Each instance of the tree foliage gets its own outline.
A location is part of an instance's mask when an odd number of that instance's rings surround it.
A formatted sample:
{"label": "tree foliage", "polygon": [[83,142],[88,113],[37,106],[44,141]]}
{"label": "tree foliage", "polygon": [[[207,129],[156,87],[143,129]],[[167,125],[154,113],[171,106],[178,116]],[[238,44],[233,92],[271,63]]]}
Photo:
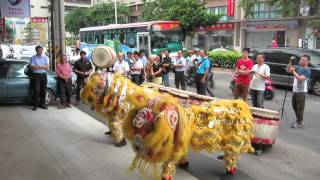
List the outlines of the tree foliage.
{"label": "tree foliage", "polygon": [[[287,17],[293,17],[298,15],[300,8],[301,5],[307,5],[312,7],[313,6],[317,6],[319,2],[319,0],[268,0],[269,4],[273,6],[276,6],[282,15],[282,16]],[[241,0],[240,4],[240,8],[241,6],[245,12],[245,16],[247,17],[253,15],[253,8],[255,3],[260,2],[259,0]]]}
{"label": "tree foliage", "polygon": [[188,35],[192,36],[197,27],[203,26],[202,27],[213,25],[220,19],[221,15],[214,15],[208,12],[206,8],[204,3],[201,3],[197,0],[158,0],[156,1],[149,1],[145,2],[145,6],[143,10],[142,16],[145,21],[156,20],[175,20],[180,21],[182,32],[184,36]]}
{"label": "tree foliage", "polygon": [[[70,11],[65,17],[66,30],[70,32],[75,35],[78,35],[80,27],[81,28],[92,26],[94,26],[105,25],[115,23],[114,3],[104,3],[103,4],[99,4],[89,8],[81,8],[83,7],[76,8]],[[119,4],[117,4],[117,15],[118,23],[124,23],[126,22],[126,18],[129,14],[129,10],[127,6]]]}

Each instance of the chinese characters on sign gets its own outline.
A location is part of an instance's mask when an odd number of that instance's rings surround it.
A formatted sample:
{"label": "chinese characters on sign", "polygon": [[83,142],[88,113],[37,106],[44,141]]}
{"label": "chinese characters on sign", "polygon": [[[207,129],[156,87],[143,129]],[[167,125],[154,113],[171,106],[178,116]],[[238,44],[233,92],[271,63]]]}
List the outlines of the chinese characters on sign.
{"label": "chinese characters on sign", "polygon": [[228,0],[227,9],[227,15],[230,17],[234,16],[235,0]]}
{"label": "chinese characters on sign", "polygon": [[0,0],[1,4],[1,13],[2,17],[13,17],[26,18],[30,17],[30,0]]}

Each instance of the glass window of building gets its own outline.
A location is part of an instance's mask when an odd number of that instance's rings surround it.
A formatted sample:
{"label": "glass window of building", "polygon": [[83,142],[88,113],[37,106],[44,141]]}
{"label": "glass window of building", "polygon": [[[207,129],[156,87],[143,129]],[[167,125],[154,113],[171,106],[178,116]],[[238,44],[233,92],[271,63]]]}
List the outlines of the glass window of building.
{"label": "glass window of building", "polygon": [[258,2],[254,4],[253,8],[253,12],[251,16],[249,16],[249,18],[254,19],[261,19],[276,18],[281,16],[280,12],[277,9],[275,5],[271,6],[270,6],[268,2]]}
{"label": "glass window of building", "polygon": [[207,10],[215,15],[222,15],[221,19],[219,20],[222,21],[226,21],[231,19],[233,17],[228,17],[227,14],[227,6],[219,6],[215,7],[207,8],[209,9]]}

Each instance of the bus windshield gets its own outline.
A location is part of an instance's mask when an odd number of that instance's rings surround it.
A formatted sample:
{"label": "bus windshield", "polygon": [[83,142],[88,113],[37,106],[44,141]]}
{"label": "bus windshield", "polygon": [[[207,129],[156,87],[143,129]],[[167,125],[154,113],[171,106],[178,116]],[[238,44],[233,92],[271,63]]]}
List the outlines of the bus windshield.
{"label": "bus windshield", "polygon": [[166,50],[170,50],[171,52],[175,52],[182,49],[182,45],[181,44],[182,40],[181,31],[153,31],[151,35],[151,44],[152,54],[159,54],[161,51]]}

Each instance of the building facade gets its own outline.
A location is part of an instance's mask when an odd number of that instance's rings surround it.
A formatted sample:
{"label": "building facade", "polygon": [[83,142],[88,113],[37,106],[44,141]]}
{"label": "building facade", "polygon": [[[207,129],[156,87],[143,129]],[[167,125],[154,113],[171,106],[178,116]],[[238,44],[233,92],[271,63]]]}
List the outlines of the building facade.
{"label": "building facade", "polygon": [[[231,1],[223,0],[211,0],[207,2],[206,6],[209,12],[216,15],[221,15],[220,21],[215,25],[208,27],[203,27],[199,28],[192,39],[192,47],[195,47],[208,50],[209,49],[223,48],[234,49],[234,36],[235,24],[234,20],[235,20],[234,14],[235,10],[235,4],[231,4],[230,5]],[[231,13],[231,5],[233,9]]]}
{"label": "building facade", "polygon": [[[307,48],[315,50],[317,49],[317,38],[313,35],[312,28],[308,26],[308,22],[318,17],[319,19],[319,6],[311,7],[301,7],[297,17],[283,17],[276,6],[270,6],[266,1],[256,2],[253,8],[253,16],[243,17],[242,15],[241,24],[241,31],[240,35],[244,41],[240,42],[242,46],[253,48],[263,48],[272,46],[272,40],[276,41],[279,47],[298,47]],[[244,14],[243,9],[241,13]]]}
{"label": "building facade", "polygon": [[[31,13],[31,17],[49,17],[50,15],[50,8],[51,0],[40,0],[42,1],[36,0],[31,0],[30,3]],[[97,3],[97,0],[64,0],[65,10],[66,13],[70,10],[77,7],[90,7]]]}

